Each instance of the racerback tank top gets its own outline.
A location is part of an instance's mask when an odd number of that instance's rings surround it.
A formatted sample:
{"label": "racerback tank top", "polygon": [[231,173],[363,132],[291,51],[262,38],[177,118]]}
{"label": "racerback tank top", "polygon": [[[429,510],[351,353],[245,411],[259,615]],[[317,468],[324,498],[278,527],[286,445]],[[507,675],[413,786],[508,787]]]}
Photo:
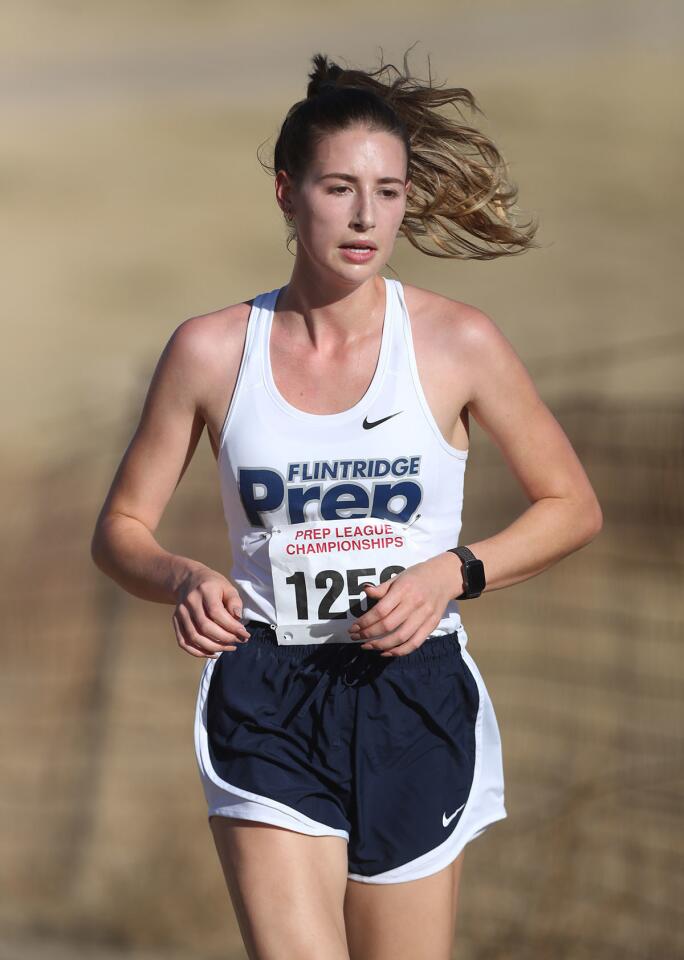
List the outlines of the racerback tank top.
{"label": "racerback tank top", "polygon": [[[233,395],[220,433],[218,455],[221,494],[232,554],[231,579],[241,594],[244,618],[276,623],[272,573],[265,539],[274,526],[316,520],[375,518],[410,523],[413,532],[429,546],[426,556],[433,556],[459,544],[464,477],[468,452],[451,446],[443,437],[429,407],[419,379],[410,322],[400,281],[385,277],[386,305],[378,362],[368,390],[352,408],[329,415],[312,414],[294,407],[280,394],[274,382],[269,349],[274,307],[282,287],[255,296],[251,307],[242,358]],[[441,635],[462,629],[458,601],[451,599],[432,635]]]}

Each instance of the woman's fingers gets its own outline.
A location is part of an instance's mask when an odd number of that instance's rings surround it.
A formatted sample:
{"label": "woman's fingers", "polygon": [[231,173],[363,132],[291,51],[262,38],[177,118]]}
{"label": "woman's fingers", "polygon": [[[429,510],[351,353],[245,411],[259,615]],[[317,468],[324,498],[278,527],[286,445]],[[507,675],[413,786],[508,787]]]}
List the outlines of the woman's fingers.
{"label": "woman's fingers", "polygon": [[[429,613],[428,608],[429,599],[426,595],[425,586],[408,570],[387,582],[388,587],[376,604],[353,624],[349,632],[353,639],[380,637],[394,629],[414,611],[422,610],[424,620]],[[368,590],[368,596],[374,595]],[[379,587],[385,587],[384,583]]]}
{"label": "woman's fingers", "polygon": [[398,627],[382,636],[381,638],[364,641],[360,645],[362,649],[369,650],[384,651],[392,648],[405,642],[416,630],[425,617],[423,611],[416,611],[404,617]]}
{"label": "woman's fingers", "polygon": [[[371,584],[361,584],[368,598],[374,602],[372,606],[358,618],[351,626],[349,632],[354,637],[358,637],[360,633],[365,632],[370,628],[379,625],[384,617],[392,611],[401,600],[401,592],[389,589],[398,581],[396,577],[377,585]],[[381,628],[380,633],[385,632]]]}
{"label": "woman's fingers", "polygon": [[422,646],[434,629],[439,621],[439,618],[433,616],[424,621],[411,637],[406,641],[394,647],[379,654],[382,657],[399,656],[403,656]]}
{"label": "woman's fingers", "polygon": [[[407,619],[411,612],[411,608],[403,599],[401,595],[397,595],[394,605],[385,616],[384,615],[372,625],[362,629],[358,628],[354,631],[350,631],[352,636],[356,639],[361,640],[372,640],[373,638],[382,637],[390,631],[396,628]],[[389,593],[385,599],[390,600]]]}
{"label": "woman's fingers", "polygon": [[195,620],[195,625],[201,630],[203,626],[211,631],[209,635],[215,639],[220,639],[220,632],[217,636],[214,625],[224,628],[231,636],[241,637],[248,641],[250,637],[249,632],[239,619],[237,614],[229,611],[238,610],[241,605],[238,597],[234,599],[228,597],[226,591],[221,595],[217,596],[215,591],[204,591],[200,590],[202,601],[202,612],[205,616]]}
{"label": "woman's fingers", "polygon": [[[426,610],[421,607],[408,615],[396,629],[379,639],[367,641],[361,644],[362,649],[384,651],[404,645],[414,640],[418,637],[423,624],[427,623]],[[425,636],[410,649],[413,649],[429,635],[429,631]],[[402,652],[410,652],[409,649]]]}
{"label": "woman's fingers", "polygon": [[191,619],[193,627],[197,634],[218,643],[235,642],[249,639],[249,633],[236,617],[232,616],[226,609],[216,589],[210,590],[199,588],[187,596],[184,603],[179,605],[181,609],[185,609]]}
{"label": "woman's fingers", "polygon": [[[220,652],[226,649],[236,649],[236,647],[226,645],[244,641],[236,639],[236,636],[214,625],[203,616],[199,618],[203,624],[209,624],[198,629],[189,609],[186,604],[181,604],[176,609],[174,618],[183,640],[183,645],[185,649],[189,647],[200,651],[205,655]],[[210,633],[221,636],[218,641],[207,635]]]}
{"label": "woman's fingers", "polygon": [[[218,659],[219,653],[210,653],[206,652],[188,640],[185,636],[176,614],[175,611],[172,617],[172,621],[178,644],[181,649],[193,656],[201,658],[207,658]],[[235,646],[222,648],[229,650],[236,650]]]}
{"label": "woman's fingers", "polygon": [[241,619],[243,611],[242,606],[242,601],[238,591],[232,583],[225,581],[221,595],[222,605],[237,619]]}

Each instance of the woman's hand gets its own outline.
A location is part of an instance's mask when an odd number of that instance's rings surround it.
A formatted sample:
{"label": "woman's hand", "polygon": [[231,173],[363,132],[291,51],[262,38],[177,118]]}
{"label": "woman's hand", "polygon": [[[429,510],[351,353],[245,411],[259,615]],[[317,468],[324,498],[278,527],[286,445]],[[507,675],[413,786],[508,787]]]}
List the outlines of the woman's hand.
{"label": "woman's hand", "polygon": [[367,597],[377,602],[350,627],[350,636],[356,640],[369,640],[361,645],[363,649],[383,650],[382,656],[402,656],[421,646],[439,622],[449,601],[463,591],[459,586],[459,573],[460,561],[453,554],[445,553],[408,568],[393,578],[379,585],[363,584]]}
{"label": "woman's hand", "polygon": [[235,643],[249,640],[250,634],[240,621],[242,606],[238,590],[227,578],[209,568],[200,566],[192,571],[178,589],[178,600],[172,619],[179,647],[193,656],[217,658],[222,650],[236,650]]}

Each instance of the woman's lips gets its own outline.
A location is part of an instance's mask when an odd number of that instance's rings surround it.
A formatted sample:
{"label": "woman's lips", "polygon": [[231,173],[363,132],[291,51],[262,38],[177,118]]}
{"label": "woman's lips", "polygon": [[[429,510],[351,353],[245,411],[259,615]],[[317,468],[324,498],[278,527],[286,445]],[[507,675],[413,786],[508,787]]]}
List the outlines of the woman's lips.
{"label": "woman's lips", "polygon": [[356,248],[347,246],[342,246],[340,249],[344,258],[351,262],[358,263],[364,263],[372,259],[377,252],[376,248],[364,247],[360,247]]}

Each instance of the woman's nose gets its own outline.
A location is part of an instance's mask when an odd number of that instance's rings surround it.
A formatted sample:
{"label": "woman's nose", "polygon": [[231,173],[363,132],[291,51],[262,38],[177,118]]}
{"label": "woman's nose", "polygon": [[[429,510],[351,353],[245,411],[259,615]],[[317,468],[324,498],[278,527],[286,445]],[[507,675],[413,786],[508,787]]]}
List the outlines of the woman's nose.
{"label": "woman's nose", "polygon": [[371,201],[366,199],[361,199],[354,213],[353,222],[354,226],[365,230],[375,225],[375,220],[374,213]]}

